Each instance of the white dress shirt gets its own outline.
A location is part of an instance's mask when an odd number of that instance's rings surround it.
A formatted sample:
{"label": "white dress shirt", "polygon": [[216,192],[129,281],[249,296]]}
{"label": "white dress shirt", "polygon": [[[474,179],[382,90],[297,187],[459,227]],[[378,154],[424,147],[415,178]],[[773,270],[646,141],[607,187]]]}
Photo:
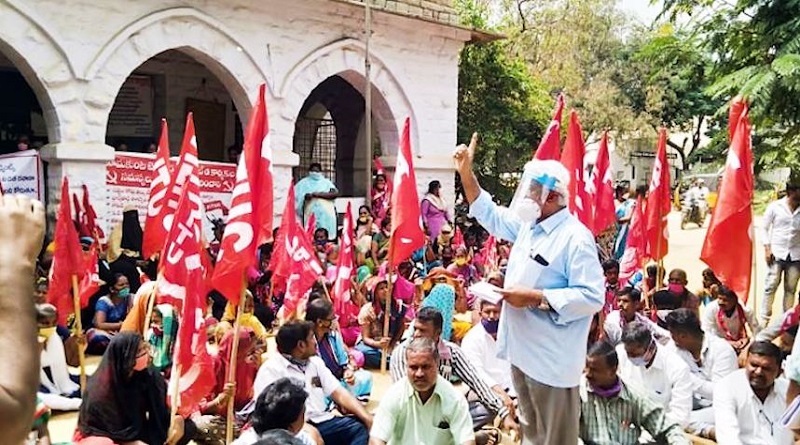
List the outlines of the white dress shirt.
{"label": "white dress shirt", "polygon": [[622,343],[617,348],[619,363],[618,371],[623,380],[628,384],[636,386],[650,396],[652,400],[664,408],[668,418],[684,427],[688,424],[692,405],[692,384],[688,367],[681,358],[668,348],[657,345],[657,353],[650,367],[636,367],[629,359]]}
{"label": "white dress shirt", "polygon": [[763,403],[758,398],[752,390],[744,368],[732,373],[723,379],[714,388],[714,403],[716,434],[717,443],[727,445],[793,445],[793,435],[791,431],[782,427],[780,423],[780,418],[786,409],[786,394],[788,387],[788,381],[781,377],[775,380],[773,388]]}
{"label": "white dress shirt", "polygon": [[511,376],[511,370],[510,363],[502,358],[498,358],[498,352],[496,340],[489,334],[486,331],[482,324],[478,323],[469,330],[462,341],[461,348],[467,358],[479,372],[490,387],[498,385],[507,391],[510,395],[515,396]]}
{"label": "white dress shirt", "polygon": [[800,261],[800,206],[793,211],[789,208],[788,203],[786,198],[782,198],[769,204],[762,219],[760,236],[763,244],[770,246],[773,254],[777,260],[785,260],[790,256],[793,261]]}
{"label": "white dress shirt", "polygon": [[290,362],[279,353],[270,357],[259,369],[254,384],[254,402],[267,386],[277,380],[284,377],[296,379],[303,384],[308,395],[305,405],[306,409],[305,418],[315,424],[333,419],[334,415],[328,408],[326,397],[330,397],[335,390],[343,388],[340,383],[317,355],[310,358],[305,370]]}
{"label": "white dress shirt", "polygon": [[593,234],[565,208],[536,223],[525,223],[508,208],[497,206],[485,190],[470,206],[470,212],[489,233],[513,243],[509,259],[505,282],[506,289],[518,285],[541,290],[551,310],[542,310],[537,307],[516,308],[504,302],[497,339],[499,355],[536,382],[558,388],[578,388],[586,358],[586,342],[578,339],[586,339],[589,333],[592,317],[604,306],[604,280],[597,253],[597,248]]}
{"label": "white dress shirt", "polygon": [[[620,344],[624,327],[627,323],[622,323],[621,313],[618,309],[608,313],[604,323],[604,329],[606,336],[606,340],[613,346]],[[663,345],[668,344],[671,339],[669,331],[659,326],[649,318],[637,312],[633,321],[636,321],[645,324],[650,330],[656,340]]]}
{"label": "white dress shirt", "polygon": [[[723,313],[723,323],[730,333],[736,335],[740,332],[741,322],[749,325],[754,335],[761,331],[761,327],[751,308],[743,305],[743,311],[745,316],[745,320],[739,320],[738,310],[734,311],[732,316],[728,318],[727,314]],[[703,315],[702,328],[705,333],[714,335],[725,340],[725,333],[720,327],[718,321],[718,316],[720,309],[718,303],[715,299],[704,308]]]}
{"label": "white dress shirt", "polygon": [[697,363],[689,351],[679,348],[672,342],[666,347],[681,357],[688,367],[695,397],[699,399],[704,406],[710,406],[713,399],[714,384],[733,372],[739,369],[736,352],[728,342],[712,335],[705,334],[701,348],[701,364]]}

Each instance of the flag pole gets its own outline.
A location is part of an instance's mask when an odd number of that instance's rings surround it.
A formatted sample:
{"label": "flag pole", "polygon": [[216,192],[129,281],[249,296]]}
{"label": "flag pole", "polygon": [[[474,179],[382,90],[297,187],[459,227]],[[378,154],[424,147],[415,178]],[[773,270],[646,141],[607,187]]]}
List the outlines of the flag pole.
{"label": "flag pole", "polygon": [[[74,325],[75,331],[79,338],[83,337],[83,333],[81,317],[78,277],[74,273],[71,277],[74,309]],[[80,373],[80,384],[82,394],[86,389],[86,381],[87,379],[85,367],[85,355],[84,351],[85,345],[79,342],[78,349],[78,353]]]}
{"label": "flag pole", "polygon": [[330,294],[326,283],[324,277],[323,278],[322,276],[318,278],[318,283],[322,286],[324,293],[324,294],[327,298],[329,302],[333,303],[333,301]]}
{"label": "flag pole", "polygon": [[[752,280],[753,304],[754,312],[758,313],[758,293],[757,283],[758,285],[757,276],[757,257],[756,250],[757,246],[756,237],[756,232],[754,228],[752,235],[751,243],[752,245],[751,249],[752,275]],[[752,206],[752,199],[751,202],[751,227],[755,228],[755,214],[754,210]]]}
{"label": "flag pole", "polygon": [[369,204],[371,195],[372,183],[372,161],[373,157],[372,142],[372,121],[371,117],[372,109],[370,48],[370,44],[372,29],[372,11],[371,0],[364,0],[365,10],[365,88],[364,92],[365,106],[365,167],[366,185],[365,196],[367,204]]}
{"label": "flag pole", "polygon": [[145,336],[150,326],[152,314],[154,309],[156,297],[157,289],[157,280],[149,296],[143,327],[142,334],[143,338]]}
{"label": "flag pole", "polygon": [[[244,301],[247,291],[246,280],[243,275],[242,289],[239,303],[237,306],[237,310],[233,328],[233,339],[227,379],[228,383],[235,383],[236,368],[238,353],[239,340],[240,320],[243,313]],[[226,444],[230,445],[233,441],[234,413],[234,407],[235,397],[231,396],[228,401],[226,428]]]}
{"label": "flag pole", "polygon": [[[387,269],[388,296],[384,304],[383,338],[389,337],[389,333],[391,312],[391,304],[393,297],[392,269],[393,259],[393,249],[390,249],[389,258]],[[382,347],[381,362],[381,373],[385,374],[387,370],[388,356],[388,346],[383,348]]]}

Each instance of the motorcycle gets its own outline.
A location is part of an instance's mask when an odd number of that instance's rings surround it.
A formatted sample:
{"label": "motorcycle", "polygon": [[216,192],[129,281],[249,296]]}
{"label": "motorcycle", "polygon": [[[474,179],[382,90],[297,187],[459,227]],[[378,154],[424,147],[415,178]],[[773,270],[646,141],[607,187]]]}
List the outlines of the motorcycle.
{"label": "motorcycle", "polygon": [[702,205],[698,199],[692,199],[684,201],[682,208],[681,230],[685,230],[687,224],[692,223],[696,224],[699,227],[703,227],[706,217],[706,211],[705,206]]}

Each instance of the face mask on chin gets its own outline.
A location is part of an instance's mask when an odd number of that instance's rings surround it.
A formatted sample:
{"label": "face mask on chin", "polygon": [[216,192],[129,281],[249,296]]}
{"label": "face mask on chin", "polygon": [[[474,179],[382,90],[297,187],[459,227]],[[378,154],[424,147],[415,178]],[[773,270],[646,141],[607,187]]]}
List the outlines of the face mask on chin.
{"label": "face mask on chin", "polygon": [[525,198],[515,207],[515,212],[522,221],[526,223],[531,223],[537,220],[541,215],[541,207],[537,202],[530,198]]}
{"label": "face mask on chin", "polygon": [[492,320],[486,319],[481,319],[481,323],[484,328],[488,334],[493,335],[497,334],[499,326],[499,319]]}
{"label": "face mask on chin", "polygon": [[683,284],[675,283],[669,283],[668,286],[668,291],[674,294],[679,295],[683,294],[685,291],[685,287]]}

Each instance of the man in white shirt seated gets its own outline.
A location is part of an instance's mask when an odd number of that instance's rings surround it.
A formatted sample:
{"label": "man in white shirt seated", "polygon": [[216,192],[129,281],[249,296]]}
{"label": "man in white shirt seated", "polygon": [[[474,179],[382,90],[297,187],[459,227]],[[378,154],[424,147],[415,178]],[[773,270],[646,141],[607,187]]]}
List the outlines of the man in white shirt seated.
{"label": "man in white shirt seated", "polygon": [[658,345],[649,329],[645,324],[635,321],[627,325],[622,335],[622,344],[616,347],[620,362],[619,370],[620,375],[627,384],[637,386],[642,390],[656,403],[663,407],[668,418],[683,427],[687,427],[692,407],[692,385],[689,375],[689,368],[677,354],[669,349]]}
{"label": "man in white shirt seated", "polygon": [[659,326],[640,312],[641,292],[634,288],[628,286],[617,291],[617,305],[620,308],[609,313],[604,322],[605,340],[613,346],[617,346],[621,341],[623,330],[630,322],[637,321],[647,326],[651,331],[658,342],[662,344],[668,343],[670,339],[669,332]]}
{"label": "man in white shirt seated", "polygon": [[[479,300],[481,321],[470,329],[462,341],[461,348],[467,359],[479,373],[484,381],[492,388],[502,388],[504,398],[508,397],[515,398],[511,376],[511,368],[509,362],[496,356],[498,352],[496,341],[501,310],[501,306],[484,300]],[[492,415],[481,403],[470,403],[470,411],[476,427],[482,427],[492,419]],[[477,402],[477,395],[468,393],[468,398],[472,402]]]}
{"label": "man in white shirt seated", "polygon": [[745,368],[733,372],[719,382],[714,388],[714,400],[716,439],[719,444],[732,445],[789,445],[794,443],[792,431],[781,426],[780,419],[787,407],[786,396],[789,382],[781,376],[782,354],[777,346],[769,342],[757,341],[750,346]]}
{"label": "man in white shirt seated", "polygon": [[738,369],[737,356],[732,346],[725,341],[713,335],[705,334],[701,327],[700,322],[695,312],[686,308],[680,308],[669,313],[666,317],[666,323],[674,343],[669,344],[667,348],[674,352],[683,359],[689,368],[693,394],[693,409],[687,431],[710,439],[714,424],[714,411],[712,406],[713,398],[714,384]]}
{"label": "man in white shirt seated", "polygon": [[370,445],[403,444],[447,445],[476,445],[467,401],[456,388],[439,374],[439,349],[437,343],[428,338],[418,337],[410,341],[404,349],[406,377],[394,383],[383,396],[377,410],[374,423],[370,433]]}
{"label": "man in white shirt seated", "polygon": [[[306,421],[316,428],[327,445],[366,445],[368,441],[368,432],[372,422],[372,417],[358,400],[345,388],[340,383],[320,358],[316,356],[317,347],[313,323],[305,321],[290,321],[282,326],[277,333],[276,338],[277,349],[280,354],[270,358],[259,369],[254,385],[255,400],[269,384],[283,377],[294,378],[304,383],[308,397],[305,404]],[[330,397],[337,405],[354,416],[337,416],[327,409],[328,404],[325,397]]]}

